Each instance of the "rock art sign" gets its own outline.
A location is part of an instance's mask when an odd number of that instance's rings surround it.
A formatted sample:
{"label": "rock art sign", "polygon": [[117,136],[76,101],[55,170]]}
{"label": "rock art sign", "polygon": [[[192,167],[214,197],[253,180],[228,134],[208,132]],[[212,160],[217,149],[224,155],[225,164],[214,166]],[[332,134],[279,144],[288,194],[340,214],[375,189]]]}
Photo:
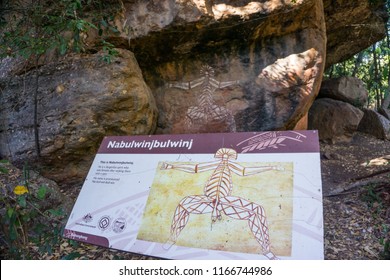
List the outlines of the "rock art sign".
{"label": "rock art sign", "polygon": [[71,239],[130,252],[164,258],[181,259],[323,259],[323,228],[322,195],[318,135],[317,131],[272,131],[274,132],[195,134],[140,136],[120,136],[106,137],[102,142],[65,228],[64,236]]}

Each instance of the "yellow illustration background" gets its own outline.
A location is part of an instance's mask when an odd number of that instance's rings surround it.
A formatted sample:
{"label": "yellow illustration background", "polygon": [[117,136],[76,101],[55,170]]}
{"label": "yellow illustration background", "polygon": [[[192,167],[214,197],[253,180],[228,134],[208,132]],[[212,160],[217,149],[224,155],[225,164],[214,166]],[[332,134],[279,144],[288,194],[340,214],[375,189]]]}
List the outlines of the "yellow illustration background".
{"label": "yellow illustration background", "polygon": [[[233,188],[231,196],[240,197],[260,205],[265,208],[269,230],[272,251],[279,256],[291,256],[293,201],[293,163],[275,162],[236,162],[245,167],[258,166],[283,166],[283,171],[272,170],[244,177],[232,174]],[[204,186],[214,170],[194,174],[176,170],[161,170],[162,161],[158,166],[150,192],[137,239],[161,243],[165,243],[169,239],[172,220],[176,207],[183,198],[190,195],[203,195]],[[229,218],[222,213],[222,220],[211,223],[211,213],[207,214],[190,214],[189,221],[179,236],[176,245],[190,247],[235,252],[261,254],[261,248],[250,230],[246,220],[237,220]],[[171,164],[187,164],[190,162],[167,162]]]}

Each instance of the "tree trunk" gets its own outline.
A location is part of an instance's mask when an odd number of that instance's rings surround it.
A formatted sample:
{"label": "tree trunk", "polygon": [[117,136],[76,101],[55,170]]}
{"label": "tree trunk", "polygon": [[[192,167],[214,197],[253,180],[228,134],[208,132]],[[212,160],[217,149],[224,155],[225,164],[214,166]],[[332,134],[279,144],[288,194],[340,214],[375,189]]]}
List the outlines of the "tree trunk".
{"label": "tree trunk", "polygon": [[[383,100],[380,109],[378,110],[380,114],[381,114],[390,120],[390,75],[390,71],[388,71],[387,84],[387,94]],[[387,49],[390,50],[390,42],[389,29],[389,25],[387,25],[386,39]],[[387,64],[387,68],[390,69],[390,55],[388,55]]]}
{"label": "tree trunk", "polygon": [[390,120],[390,94],[388,93],[384,100],[383,100],[381,108],[378,110],[380,114],[381,114],[385,117]]}
{"label": "tree trunk", "polygon": [[374,73],[373,81],[375,82],[374,86],[376,102],[376,107],[377,111],[380,107],[381,103],[379,89],[379,82],[380,84],[378,69],[378,60],[376,50],[376,44],[373,44],[372,49],[373,57],[374,69]]}
{"label": "tree trunk", "polygon": [[34,127],[34,139],[35,141],[36,151],[38,158],[39,158],[41,154],[40,147],[39,135],[38,118],[38,102],[39,82],[39,73],[38,68],[39,56],[37,56],[35,63],[35,88],[33,93],[34,111],[33,125]]}
{"label": "tree trunk", "polygon": [[358,55],[355,62],[354,68],[352,73],[352,77],[356,77],[358,71],[361,64],[363,60],[364,55],[364,51],[361,51]]}

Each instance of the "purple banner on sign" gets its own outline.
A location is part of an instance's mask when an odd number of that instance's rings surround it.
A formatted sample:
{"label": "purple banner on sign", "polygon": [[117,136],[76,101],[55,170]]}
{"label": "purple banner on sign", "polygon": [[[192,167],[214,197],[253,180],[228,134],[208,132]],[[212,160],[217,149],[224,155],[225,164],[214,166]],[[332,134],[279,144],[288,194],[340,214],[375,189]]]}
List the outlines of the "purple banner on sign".
{"label": "purple banner on sign", "polygon": [[318,132],[313,130],[306,131],[280,131],[258,132],[195,134],[161,135],[139,136],[113,136],[104,138],[98,152],[100,154],[161,154],[184,153],[192,154],[203,153],[213,153],[220,148],[231,148],[235,150],[239,153],[304,153],[319,152]]}
{"label": "purple banner on sign", "polygon": [[65,238],[74,239],[72,240],[80,241],[105,247],[109,247],[109,242],[107,238],[100,236],[90,234],[82,232],[65,229],[63,234]]}

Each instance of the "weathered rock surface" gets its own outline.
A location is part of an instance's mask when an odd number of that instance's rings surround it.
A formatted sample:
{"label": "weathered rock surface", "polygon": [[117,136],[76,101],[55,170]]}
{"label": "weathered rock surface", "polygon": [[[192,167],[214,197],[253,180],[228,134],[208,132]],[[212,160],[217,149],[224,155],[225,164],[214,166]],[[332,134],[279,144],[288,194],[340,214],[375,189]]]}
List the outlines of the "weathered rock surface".
{"label": "weathered rock surface", "polygon": [[379,1],[365,0],[354,1],[348,0],[323,0],[327,34],[327,52],[326,67],[345,60],[349,58],[353,55],[367,48],[376,42],[384,38],[386,31],[386,24],[388,16],[386,6],[386,1],[380,0]]}
{"label": "weathered rock surface", "polygon": [[[309,0],[305,1],[270,1],[265,3],[261,1],[232,1],[214,2],[211,8],[202,1],[186,1],[177,6],[174,12],[170,1],[160,1],[154,7],[173,22],[169,25],[165,23],[163,27],[158,24],[149,27],[141,27],[136,35],[147,34],[147,36],[131,39],[131,46],[144,72],[145,77],[153,92],[160,112],[157,133],[186,133],[269,130],[276,129],[293,129],[306,114],[318,92],[324,67],[326,38],[323,10],[321,1]],[[207,85],[196,84],[204,75],[200,73],[204,64],[212,67],[214,71],[212,90],[208,98],[203,88]],[[135,27],[140,19],[130,15],[127,24]],[[143,8],[132,7],[134,12],[152,7],[139,3]],[[181,84],[181,86],[168,87],[167,84]],[[233,82],[230,87],[225,87],[226,82]],[[149,16],[153,18],[153,10]],[[158,31],[153,33],[150,29]]]}
{"label": "weathered rock surface", "polygon": [[[251,131],[285,129],[305,129],[307,125],[307,113],[318,93],[324,67],[340,61],[363,49],[384,36],[387,16],[384,1],[306,0],[233,1],[191,0],[180,1],[172,0],[123,0],[124,11],[115,18],[120,34],[113,34],[108,40],[120,49],[120,55],[111,66],[98,62],[99,54],[69,58],[66,62],[40,66],[38,114],[38,123],[41,152],[39,167],[45,175],[60,182],[82,182],[102,136],[118,134],[124,135],[158,133],[188,133],[234,131]],[[34,71],[23,74],[26,65],[6,60],[7,64],[0,65],[0,86],[2,90],[0,114],[0,155],[20,163],[37,157],[34,139],[33,104]],[[89,34],[88,42],[93,50],[96,36]],[[211,67],[206,75],[205,64]],[[133,51],[136,59],[127,50]],[[143,73],[139,71],[137,60]]]}
{"label": "weathered rock surface", "polygon": [[[121,20],[123,28],[122,37],[113,39],[118,45],[127,46],[130,38],[130,48],[135,52],[143,70],[147,81],[155,94],[160,113],[158,133],[174,133],[220,131],[260,130],[306,128],[305,116],[317,93],[325,57],[325,44],[327,44],[327,65],[342,61],[384,37],[387,17],[384,1],[340,1],[324,0],[324,8],[319,1],[244,1],[183,1],[179,4],[172,0],[161,1],[125,1],[126,12]],[[188,90],[162,89],[163,85],[173,81],[189,82],[200,78],[199,72],[203,64],[207,64],[215,68],[218,81],[227,81],[240,80],[239,86],[213,92],[213,99],[208,108],[214,108],[225,117],[225,121],[217,120],[204,110],[197,110],[201,92],[200,88]],[[316,52],[311,61],[303,63],[293,69],[272,67],[284,60],[284,65],[294,65],[295,61],[285,62],[289,58],[298,57],[312,48]],[[270,77],[277,83],[285,86],[284,91],[291,90],[288,95],[268,90],[265,82],[256,87],[252,82],[258,77],[258,81],[263,81]],[[185,121],[193,108],[198,114],[195,121]],[[268,76],[261,74],[267,67],[277,71]],[[290,81],[296,78],[301,81],[310,81],[305,85]],[[309,67],[302,73],[302,66]],[[312,79],[307,78],[311,71]],[[306,77],[298,76],[297,72]]]}
{"label": "weathered rock surface", "polygon": [[43,66],[39,70],[38,107],[38,126],[41,154],[38,160],[34,137],[34,107],[33,96],[35,75],[31,72],[25,75],[13,77],[9,80],[2,80],[2,100],[0,110],[0,157],[6,157],[20,165],[27,161],[33,162],[32,167],[38,165],[42,174],[59,182],[81,182],[86,174],[103,137],[109,135],[149,134],[154,132],[156,124],[157,112],[155,102],[150,90],[144,81],[140,70],[134,56],[130,51],[119,50],[119,56],[114,59],[113,63],[107,64],[101,60],[101,53],[68,58],[63,62],[55,63]]}
{"label": "weathered rock surface", "polygon": [[346,102],[354,106],[358,107],[362,107],[367,104],[368,98],[368,92],[364,85],[363,81],[355,77],[341,77],[339,78],[324,80],[321,85],[320,91],[318,97],[321,98],[325,97]]}
{"label": "weathered rock surface", "polygon": [[363,109],[364,115],[358,127],[358,130],[384,140],[389,139],[390,141],[390,120],[389,120],[377,112],[373,110],[369,109]]}
{"label": "weathered rock surface", "polygon": [[309,129],[314,129],[319,131],[319,136],[320,140],[329,143],[333,143],[350,142],[354,133],[356,132],[359,124],[364,115],[363,111],[355,107],[348,103],[327,98],[322,98],[315,101],[309,111],[309,119],[308,123]]}
{"label": "weathered rock surface", "polygon": [[[167,33],[161,34],[161,37],[171,37],[173,42],[181,43],[179,49],[183,52],[189,52],[195,48],[203,47],[198,43],[194,44],[190,43],[186,44],[186,36],[182,34],[183,25],[191,22],[196,23],[192,30],[187,30],[192,37],[191,33],[203,27],[214,20],[228,20],[235,16],[247,20],[264,19],[272,13],[279,13],[280,17],[270,19],[269,25],[273,26],[273,34],[277,36],[286,29],[286,22],[291,22],[290,28],[293,25],[289,17],[284,17],[283,5],[287,6],[287,9],[294,9],[298,6],[305,5],[311,6],[313,1],[302,0],[292,1],[271,0],[267,1],[233,0],[220,1],[202,0],[193,0],[179,1],[171,0],[149,1],[141,1],[123,0],[126,11],[118,20],[118,26],[122,26],[123,32],[122,37],[127,39],[123,41],[123,45],[128,46],[128,39],[133,39],[170,29]],[[323,0],[323,11],[326,25],[327,51],[326,67],[342,61],[365,49],[374,43],[384,38],[386,30],[386,24],[388,16],[384,0],[373,1],[369,0],[352,1],[348,0]],[[269,33],[265,32],[263,37],[270,37]],[[167,47],[159,45],[159,50]],[[220,29],[222,34],[228,30]],[[305,21],[311,20],[309,15],[308,17]],[[153,52],[147,52],[153,56]]]}

